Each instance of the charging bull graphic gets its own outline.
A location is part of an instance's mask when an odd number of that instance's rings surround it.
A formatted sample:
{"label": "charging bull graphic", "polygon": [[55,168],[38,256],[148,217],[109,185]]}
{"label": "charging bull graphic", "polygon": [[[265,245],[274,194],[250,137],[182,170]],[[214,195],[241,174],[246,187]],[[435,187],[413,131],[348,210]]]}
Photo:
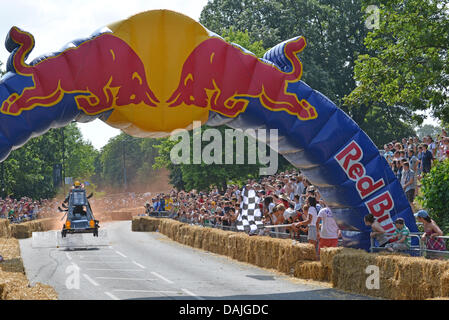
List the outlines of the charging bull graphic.
{"label": "charging bull graphic", "polygon": [[179,85],[167,101],[170,107],[176,107],[182,103],[210,109],[227,116],[234,117],[244,111],[248,104],[248,97],[259,98],[262,105],[267,108],[274,111],[283,110],[303,120],[315,119],[318,115],[315,108],[304,99],[299,101],[297,95],[287,92],[287,86],[289,82],[296,82],[300,80],[302,73],[302,65],[296,54],[302,51],[306,45],[306,41],[302,36],[285,45],[285,55],[294,68],[290,73],[284,73],[275,66],[263,62],[253,55],[245,53],[240,49],[218,38],[211,38],[201,43],[190,55],[184,64]]}
{"label": "charging bull graphic", "polygon": [[244,49],[224,41],[187,16],[167,10],[155,10],[141,13],[106,26],[105,32],[72,43],[63,51],[39,57],[29,64],[24,61],[34,46],[34,38],[28,33],[13,26],[7,37],[6,46],[11,53],[7,66],[8,73],[0,80],[0,161],[5,160],[11,151],[21,146],[33,137],[43,134],[49,129],[64,126],[73,120],[88,122],[98,118],[112,126],[138,137],[160,137],[178,128],[191,128],[194,120],[211,126],[226,125],[232,128],[278,130],[278,139],[269,140],[266,144],[277,143],[277,150],[320,190],[322,196],[341,230],[344,246],[369,249],[371,228],[364,224],[364,215],[371,213],[387,233],[392,234],[395,219],[402,217],[412,233],[417,231],[414,216],[400,183],[373,142],[348,115],[322,94],[301,81],[303,67],[297,55],[306,47],[306,39],[299,37],[283,42],[268,50],[263,59],[259,59]]}
{"label": "charging bull graphic", "polygon": [[75,98],[78,108],[83,110],[86,114],[93,115],[109,110],[116,106],[143,103],[154,108],[159,101],[149,87],[146,79],[144,66],[140,59],[135,53],[125,42],[109,33],[105,33],[83,43],[77,47],[68,49],[56,56],[44,60],[33,66],[27,65],[24,61],[26,57],[34,47],[34,39],[32,35],[13,26],[10,31],[7,40],[7,48],[11,51],[15,50],[10,58],[15,71],[21,75],[33,77],[34,86],[25,88],[21,94],[13,93],[3,102],[0,111],[5,114],[19,115],[25,110],[30,110],[37,106],[48,107],[57,104],[63,97],[65,93],[73,93],[78,94]]}

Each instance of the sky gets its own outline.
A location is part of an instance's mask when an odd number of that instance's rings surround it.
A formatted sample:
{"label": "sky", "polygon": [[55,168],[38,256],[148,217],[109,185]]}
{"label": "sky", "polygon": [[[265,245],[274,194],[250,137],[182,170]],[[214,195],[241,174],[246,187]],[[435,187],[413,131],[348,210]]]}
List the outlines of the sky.
{"label": "sky", "polygon": [[[16,26],[32,34],[35,39],[35,47],[29,56],[27,62],[46,53],[57,51],[67,43],[75,39],[87,37],[99,28],[116,21],[125,19],[140,12],[157,9],[170,9],[184,14],[198,21],[202,9],[208,0],[21,0],[7,1],[3,0],[1,4],[0,33],[0,61],[5,64],[9,55],[3,44],[6,36],[12,26]],[[78,124],[85,140],[89,140],[95,148],[99,149],[107,143],[110,138],[119,134],[120,130],[110,127],[98,119],[86,124]]]}

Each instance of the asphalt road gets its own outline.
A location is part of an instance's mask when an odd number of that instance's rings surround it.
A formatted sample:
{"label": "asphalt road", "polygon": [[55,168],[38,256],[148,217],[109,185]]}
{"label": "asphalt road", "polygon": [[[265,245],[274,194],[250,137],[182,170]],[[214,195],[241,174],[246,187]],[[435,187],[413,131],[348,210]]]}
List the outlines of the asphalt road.
{"label": "asphalt road", "polygon": [[333,300],[370,299],[363,296],[347,294],[324,286],[314,284],[276,273],[177,243],[159,233],[131,232],[131,221],[112,222],[102,227],[107,229],[110,245],[95,248],[81,249],[53,248],[33,248],[31,239],[20,240],[21,251],[27,276],[31,283],[41,282],[53,286],[62,300],[81,299],[95,300],[150,299],[159,299],[238,300],[242,299],[255,300],[290,300],[329,299]]}

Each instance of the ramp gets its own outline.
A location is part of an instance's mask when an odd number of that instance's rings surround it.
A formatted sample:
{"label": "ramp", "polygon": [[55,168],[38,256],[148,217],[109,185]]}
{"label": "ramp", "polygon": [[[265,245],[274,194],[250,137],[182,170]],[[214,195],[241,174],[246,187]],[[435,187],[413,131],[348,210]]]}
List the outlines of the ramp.
{"label": "ramp", "polygon": [[69,234],[63,239],[60,231],[52,230],[53,231],[39,232],[32,232],[32,248],[88,248],[105,246],[109,246],[110,242],[107,234],[107,230],[99,230],[98,237],[94,237],[91,233],[81,234]]}

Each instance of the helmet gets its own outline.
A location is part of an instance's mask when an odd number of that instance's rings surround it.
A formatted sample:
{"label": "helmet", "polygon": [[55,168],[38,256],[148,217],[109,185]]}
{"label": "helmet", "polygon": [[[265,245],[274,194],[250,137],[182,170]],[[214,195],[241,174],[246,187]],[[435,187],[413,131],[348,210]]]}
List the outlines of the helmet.
{"label": "helmet", "polygon": [[81,185],[79,181],[75,181],[74,185],[75,187],[79,187]]}

